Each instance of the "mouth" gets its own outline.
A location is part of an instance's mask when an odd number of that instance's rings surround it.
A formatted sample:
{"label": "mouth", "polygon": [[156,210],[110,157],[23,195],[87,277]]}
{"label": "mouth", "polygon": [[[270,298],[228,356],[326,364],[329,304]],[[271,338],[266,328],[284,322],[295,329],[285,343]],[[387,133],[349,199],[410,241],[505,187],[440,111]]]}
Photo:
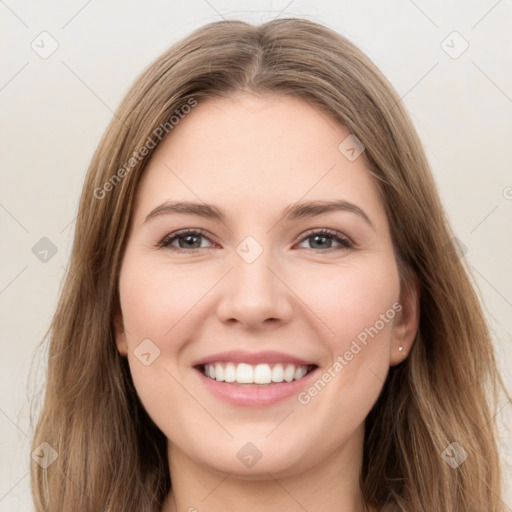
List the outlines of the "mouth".
{"label": "mouth", "polygon": [[199,371],[207,378],[214,381],[227,383],[235,386],[250,387],[266,387],[286,383],[290,383],[301,380],[316,369],[318,365],[312,364],[272,363],[251,364],[240,362],[217,362],[198,365],[194,367]]}
{"label": "mouth", "polygon": [[211,395],[222,402],[232,406],[241,407],[267,407],[297,396],[307,386],[313,382],[318,372],[319,366],[315,364],[306,364],[302,361],[281,363],[271,362],[250,364],[246,362],[224,361],[212,361],[192,366],[199,380],[199,385],[204,387]]}

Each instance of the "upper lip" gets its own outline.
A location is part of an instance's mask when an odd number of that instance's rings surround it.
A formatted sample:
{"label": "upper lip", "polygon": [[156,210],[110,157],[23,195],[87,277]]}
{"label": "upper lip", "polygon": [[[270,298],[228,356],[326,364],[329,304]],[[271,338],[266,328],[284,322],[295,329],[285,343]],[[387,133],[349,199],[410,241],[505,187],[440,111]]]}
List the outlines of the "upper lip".
{"label": "upper lip", "polygon": [[263,363],[271,364],[272,363],[286,363],[298,365],[314,365],[315,363],[285,353],[274,351],[248,352],[246,351],[234,350],[214,354],[202,358],[193,363],[192,366],[197,366],[219,362],[226,362],[245,363],[253,365]]}

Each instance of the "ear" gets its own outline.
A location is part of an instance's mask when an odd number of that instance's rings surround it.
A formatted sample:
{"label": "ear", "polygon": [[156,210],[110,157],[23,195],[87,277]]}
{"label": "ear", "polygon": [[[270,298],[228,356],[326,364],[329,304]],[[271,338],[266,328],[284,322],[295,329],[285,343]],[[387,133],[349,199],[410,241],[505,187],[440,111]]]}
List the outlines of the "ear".
{"label": "ear", "polygon": [[128,352],[125,330],[124,328],[122,314],[120,310],[114,314],[114,320],[115,335],[116,345],[119,352],[122,356],[127,356]]}
{"label": "ear", "polygon": [[419,283],[416,277],[411,277],[402,288],[400,295],[400,303],[401,308],[395,318],[393,329],[393,340],[390,349],[390,366],[398,365],[405,360],[411,349],[418,331],[420,316],[420,288]]}

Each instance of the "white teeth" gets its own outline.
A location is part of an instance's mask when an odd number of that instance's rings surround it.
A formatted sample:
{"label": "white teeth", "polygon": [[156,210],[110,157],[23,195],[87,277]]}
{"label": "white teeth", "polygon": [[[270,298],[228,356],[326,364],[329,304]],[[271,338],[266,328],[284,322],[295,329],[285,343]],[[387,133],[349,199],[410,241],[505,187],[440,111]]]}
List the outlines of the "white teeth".
{"label": "white teeth", "polygon": [[254,383],[254,373],[253,368],[250,364],[241,363],[237,365],[236,374],[236,381],[240,383]]}
{"label": "white teeth", "polygon": [[267,364],[260,364],[255,367],[254,372],[254,383],[259,384],[266,384],[271,382],[271,367]]}
{"label": "white teeth", "polygon": [[308,372],[308,365],[280,364],[262,364],[252,365],[245,363],[230,363],[223,363],[205,364],[204,369],[205,376],[218,381],[231,383],[234,382],[242,384],[261,384],[280,383],[284,381],[289,382],[303,378]]}
{"label": "white teeth", "polygon": [[294,380],[297,380],[305,376],[307,372],[307,368],[303,366],[299,367],[297,367],[295,371]]}
{"label": "white teeth", "polygon": [[290,382],[293,381],[295,374],[295,366],[290,364],[288,365],[287,365],[284,371],[284,379],[286,382]]}
{"label": "white teeth", "polygon": [[224,373],[224,380],[229,383],[234,382],[236,379],[236,368],[234,364],[230,363],[228,363],[225,368]]}
{"label": "white teeth", "polygon": [[272,382],[281,383],[284,379],[284,372],[282,364],[276,364],[272,369],[272,374],[271,379],[272,377]]}

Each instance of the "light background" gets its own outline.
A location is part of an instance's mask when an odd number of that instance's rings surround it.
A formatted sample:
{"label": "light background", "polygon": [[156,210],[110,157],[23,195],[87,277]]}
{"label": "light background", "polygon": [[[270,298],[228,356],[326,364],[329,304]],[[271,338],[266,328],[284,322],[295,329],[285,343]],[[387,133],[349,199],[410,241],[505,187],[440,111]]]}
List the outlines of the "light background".
{"label": "light background", "polygon": [[[223,18],[237,18],[255,22],[290,16],[305,17],[326,24],[350,39],[366,52],[396,88],[412,117],[427,152],[444,203],[457,236],[467,249],[464,260],[472,271],[491,325],[498,357],[508,388],[512,390],[512,171],[512,4],[510,0],[489,0],[456,2],[411,0],[282,1],[191,0],[186,2],[157,1],[83,0],[34,2],[10,0],[0,1],[2,64],[0,70],[0,149],[2,184],[0,191],[0,230],[2,241],[0,280],[2,352],[0,369],[0,511],[32,510],[29,486],[30,442],[29,399],[43,381],[41,354],[34,359],[35,349],[50,323],[69,256],[79,195],[89,160],[109,119],[137,74],[170,45],[203,24]],[[48,237],[59,251],[45,263],[31,251],[41,237]],[[512,435],[504,430],[503,454],[512,480]],[[55,52],[44,60],[31,47],[32,43],[41,53],[52,48],[49,36],[38,36],[45,30],[59,43]],[[512,417],[512,405],[505,403],[501,413]],[[505,498],[512,511],[512,493]],[[466,40],[469,47],[460,55]]]}

